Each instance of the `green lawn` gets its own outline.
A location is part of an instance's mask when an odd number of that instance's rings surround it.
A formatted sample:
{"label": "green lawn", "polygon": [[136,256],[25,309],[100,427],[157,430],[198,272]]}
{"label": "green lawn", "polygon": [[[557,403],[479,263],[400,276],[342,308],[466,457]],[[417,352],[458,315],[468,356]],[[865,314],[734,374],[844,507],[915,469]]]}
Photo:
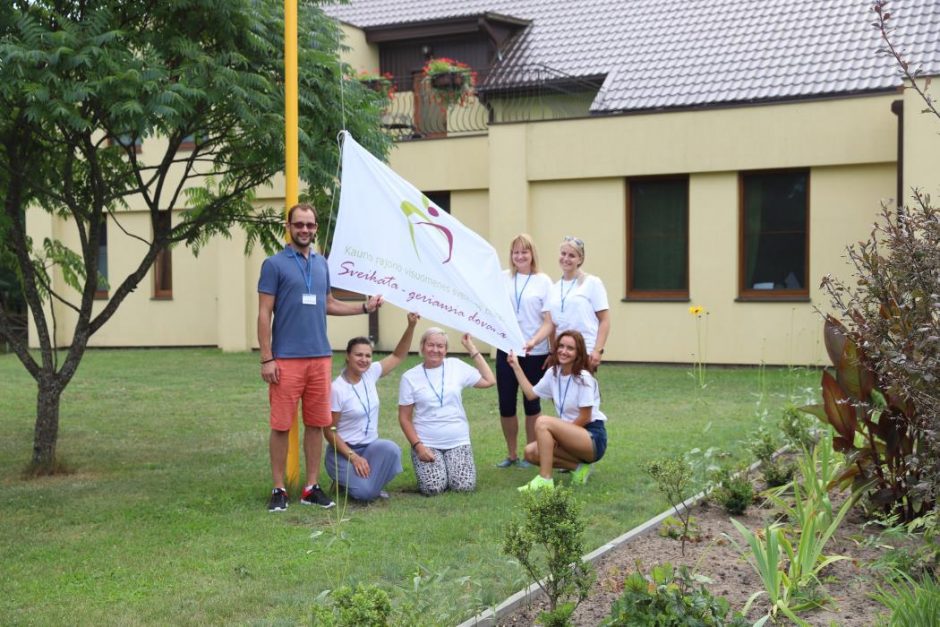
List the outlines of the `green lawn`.
{"label": "green lawn", "polygon": [[[360,508],[326,511],[293,503],[285,514],[268,514],[265,508],[270,487],[266,389],[258,376],[257,355],[195,350],[90,351],[63,398],[58,452],[74,474],[25,482],[19,477],[31,450],[35,400],[34,384],[13,355],[0,355],[0,555],[0,624],[104,624],[305,623],[319,591],[359,581],[381,584],[397,597],[422,595],[424,603],[438,604],[440,622],[455,622],[483,606],[496,604],[526,583],[522,571],[499,553],[502,532],[518,498],[515,488],[530,478],[535,471],[492,467],[504,454],[494,390],[465,391],[478,470],[477,492],[428,498],[417,495],[407,453],[404,473],[391,484],[391,501]],[[641,467],[652,457],[715,445],[741,452],[740,440],[754,427],[758,408],[769,408],[773,417],[788,395],[813,393],[819,377],[804,369],[708,369],[708,388],[698,391],[685,368],[604,364],[599,374],[610,439],[609,451],[581,493],[585,504],[587,546],[592,549],[666,508]],[[396,421],[397,375],[381,381],[383,435],[405,445]],[[426,573],[418,594],[412,591],[415,572]]]}

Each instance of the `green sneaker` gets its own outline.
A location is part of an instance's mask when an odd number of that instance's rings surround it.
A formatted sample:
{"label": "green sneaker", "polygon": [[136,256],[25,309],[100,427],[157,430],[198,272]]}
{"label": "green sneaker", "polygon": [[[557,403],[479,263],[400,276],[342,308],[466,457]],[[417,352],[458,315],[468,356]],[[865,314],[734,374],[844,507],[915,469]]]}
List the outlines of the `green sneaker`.
{"label": "green sneaker", "polygon": [[552,478],[544,478],[537,474],[531,481],[524,485],[517,488],[518,491],[523,492],[544,489],[554,489],[554,482]]}
{"label": "green sneaker", "polygon": [[592,464],[586,463],[580,463],[571,473],[571,485],[585,485],[589,476],[592,471]]}

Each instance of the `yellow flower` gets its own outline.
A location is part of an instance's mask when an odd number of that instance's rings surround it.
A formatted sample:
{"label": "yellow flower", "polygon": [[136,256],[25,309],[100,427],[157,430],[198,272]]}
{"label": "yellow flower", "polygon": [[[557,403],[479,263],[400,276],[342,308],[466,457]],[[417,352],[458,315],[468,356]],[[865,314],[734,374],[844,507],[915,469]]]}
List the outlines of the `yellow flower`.
{"label": "yellow flower", "polygon": [[690,306],[688,311],[692,315],[700,315],[704,310],[702,306],[696,305],[692,305],[694,306]]}

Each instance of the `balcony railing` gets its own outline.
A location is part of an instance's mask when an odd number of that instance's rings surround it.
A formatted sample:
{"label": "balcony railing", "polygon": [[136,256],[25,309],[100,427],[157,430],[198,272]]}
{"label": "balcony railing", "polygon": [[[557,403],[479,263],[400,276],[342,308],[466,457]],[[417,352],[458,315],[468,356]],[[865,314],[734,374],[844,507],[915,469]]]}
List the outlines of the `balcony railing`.
{"label": "balcony railing", "polygon": [[433,87],[419,75],[393,77],[397,90],[391,97],[382,119],[385,131],[398,141],[484,134],[491,123],[519,122],[586,117],[591,115],[590,107],[601,89],[603,76],[585,78],[573,77],[543,66],[527,66],[491,72],[478,72],[476,85],[460,97],[461,93]]}

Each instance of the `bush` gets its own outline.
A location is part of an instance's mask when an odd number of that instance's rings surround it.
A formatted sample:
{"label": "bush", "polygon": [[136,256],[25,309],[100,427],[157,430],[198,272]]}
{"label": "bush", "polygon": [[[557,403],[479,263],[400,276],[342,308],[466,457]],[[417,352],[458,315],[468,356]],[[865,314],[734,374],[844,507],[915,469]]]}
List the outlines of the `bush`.
{"label": "bush", "polygon": [[354,590],[348,586],[343,586],[332,593],[332,606],[318,605],[314,607],[313,616],[313,624],[331,627],[385,627],[390,624],[389,619],[392,609],[388,594],[383,590],[374,585],[365,586],[360,583]]}
{"label": "bush", "polygon": [[[825,326],[826,347],[836,371],[823,373],[823,405],[812,409],[816,415],[833,426],[839,435],[834,444],[850,456],[850,466],[857,466],[856,484],[876,479],[875,503],[885,512],[897,511],[907,521],[929,510],[935,500],[940,472],[940,343],[940,288],[940,212],[930,205],[929,198],[915,194],[916,205],[892,212],[885,206],[868,240],[847,248],[847,257],[854,267],[852,284],[827,276],[822,283],[843,323],[829,316]],[[856,433],[861,436],[862,445],[856,445]]]}
{"label": "bush", "polygon": [[568,619],[578,604],[586,598],[593,580],[593,573],[589,564],[583,562],[583,523],[580,516],[581,507],[573,499],[569,490],[560,488],[522,493],[521,520],[513,520],[508,527],[503,544],[503,552],[517,560],[548,597],[550,610],[541,614],[539,620],[543,625],[560,626],[568,624]]}
{"label": "bush", "polygon": [[726,512],[732,515],[739,515],[744,513],[749,505],[753,502],[753,488],[744,471],[734,476],[727,468],[722,474],[720,483],[711,493],[710,498],[724,508]]}
{"label": "bush", "polygon": [[888,390],[884,379],[875,368],[875,364],[859,343],[862,337],[828,315],[824,328],[826,348],[835,366],[834,371],[824,370],[822,377],[822,404],[802,408],[831,425],[835,432],[831,447],[847,456],[844,470],[834,481],[838,484],[852,484],[855,490],[875,486],[870,496],[871,502],[884,513],[896,512],[907,522],[927,511],[932,505],[935,491],[936,461],[927,454],[927,434],[911,400],[897,395]]}
{"label": "bush", "polygon": [[740,626],[751,625],[741,615],[736,613],[729,617],[730,606],[727,600],[721,597],[715,597],[703,586],[707,579],[691,575],[686,566],[681,566],[677,574],[671,564],[667,563],[652,568],[649,577],[644,577],[639,571],[625,578],[623,595],[613,603],[610,617],[602,624],[611,627],[655,626],[660,627],[683,626]]}
{"label": "bush", "polygon": [[681,552],[684,556],[685,541],[689,538],[689,530],[691,519],[691,512],[682,505],[692,484],[693,469],[683,458],[668,457],[649,462],[646,467],[647,472],[655,481],[658,489],[667,499],[682,522],[681,545]]}
{"label": "bush", "polygon": [[658,535],[662,537],[693,542],[698,542],[701,538],[701,534],[694,516],[690,516],[687,524],[675,517],[669,515],[661,524],[658,530]]}
{"label": "bush", "polygon": [[779,424],[780,429],[788,446],[795,450],[807,449],[812,450],[816,442],[816,436],[813,417],[805,413],[795,406],[787,405],[783,410]]}
{"label": "bush", "polygon": [[794,476],[797,467],[794,463],[775,459],[765,463],[761,467],[762,476],[768,487],[772,488],[782,486],[791,482]]}

